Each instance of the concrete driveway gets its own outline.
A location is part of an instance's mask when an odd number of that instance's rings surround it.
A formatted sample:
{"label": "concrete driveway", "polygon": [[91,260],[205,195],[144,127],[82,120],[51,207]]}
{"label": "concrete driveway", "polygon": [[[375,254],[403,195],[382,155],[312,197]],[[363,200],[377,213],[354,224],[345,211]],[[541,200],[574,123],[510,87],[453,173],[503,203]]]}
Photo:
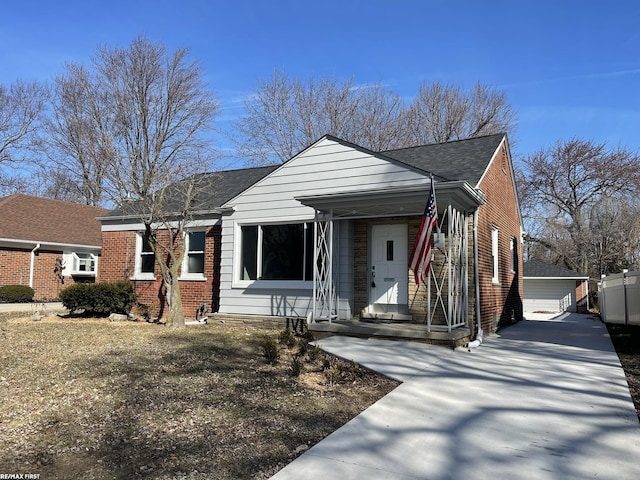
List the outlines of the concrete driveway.
{"label": "concrete driveway", "polygon": [[622,479],[636,480],[640,478],[640,427],[622,368],[603,324],[587,315],[566,314],[556,317],[529,314],[527,319],[485,340],[484,344],[470,352],[416,343],[342,337],[331,337],[317,342],[327,351],[405,382],[395,390],[305,453],[274,476],[276,480],[299,479],[463,479],[467,480],[562,479]]}

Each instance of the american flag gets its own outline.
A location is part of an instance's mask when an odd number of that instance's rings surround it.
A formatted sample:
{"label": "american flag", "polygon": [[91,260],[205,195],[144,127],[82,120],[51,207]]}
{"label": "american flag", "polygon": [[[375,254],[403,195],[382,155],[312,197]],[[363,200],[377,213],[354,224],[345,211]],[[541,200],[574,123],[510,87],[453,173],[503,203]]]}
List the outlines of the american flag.
{"label": "american flag", "polygon": [[434,228],[437,224],[437,210],[435,196],[433,178],[431,184],[430,191],[422,218],[421,223],[410,257],[409,266],[413,271],[416,285],[427,279],[430,270],[432,258],[432,233]]}

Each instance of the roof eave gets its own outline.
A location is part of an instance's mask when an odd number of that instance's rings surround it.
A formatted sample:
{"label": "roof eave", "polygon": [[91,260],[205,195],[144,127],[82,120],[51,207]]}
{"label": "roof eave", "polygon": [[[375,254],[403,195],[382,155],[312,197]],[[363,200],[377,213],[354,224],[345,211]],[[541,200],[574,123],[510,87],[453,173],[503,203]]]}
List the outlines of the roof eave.
{"label": "roof eave", "polygon": [[[95,218],[100,222],[112,222],[136,220],[141,220],[147,216],[143,214],[130,214],[128,215],[109,215]],[[222,207],[213,209],[201,210],[192,212],[189,216],[196,216],[200,217],[209,216],[220,216],[233,211],[233,207]],[[180,212],[174,212],[172,213],[163,214],[163,217],[172,219],[179,218],[184,215]]]}
{"label": "roof eave", "polygon": [[54,249],[59,250],[59,249],[82,250],[94,250],[101,251],[102,246],[100,245],[77,244],[57,242],[45,241],[40,240],[20,239],[0,238],[0,246],[12,246],[16,248],[27,248],[32,249],[39,245],[40,245],[39,249]]}
{"label": "roof eave", "polygon": [[588,276],[527,276],[523,275],[523,279],[528,279],[551,280],[588,280],[591,278]]}

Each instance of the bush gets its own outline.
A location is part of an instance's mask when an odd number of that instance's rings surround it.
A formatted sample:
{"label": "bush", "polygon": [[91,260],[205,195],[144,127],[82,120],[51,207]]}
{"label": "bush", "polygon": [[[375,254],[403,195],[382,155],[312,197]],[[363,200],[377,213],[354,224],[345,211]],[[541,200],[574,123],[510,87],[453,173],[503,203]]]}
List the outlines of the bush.
{"label": "bush", "polygon": [[105,316],[111,313],[127,314],[136,302],[136,296],[130,283],[122,281],[118,282],[86,283],[80,283],[69,286],[60,292],[59,297],[63,304],[69,311],[74,312],[82,310],[88,315]]}
{"label": "bush", "polygon": [[274,365],[277,363],[280,355],[278,344],[274,338],[267,337],[262,340],[261,344],[263,355],[267,363]]}
{"label": "bush", "polygon": [[24,285],[7,285],[0,287],[0,302],[5,303],[23,303],[32,302],[35,291],[31,287]]}

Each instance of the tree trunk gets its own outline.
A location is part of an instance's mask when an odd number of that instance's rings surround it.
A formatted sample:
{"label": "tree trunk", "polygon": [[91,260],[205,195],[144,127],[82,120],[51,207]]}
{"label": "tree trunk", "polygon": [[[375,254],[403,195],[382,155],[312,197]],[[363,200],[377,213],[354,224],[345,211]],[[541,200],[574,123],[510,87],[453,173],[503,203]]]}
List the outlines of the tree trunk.
{"label": "tree trunk", "polygon": [[177,278],[177,270],[175,273],[172,268],[167,276],[169,281],[165,278],[165,282],[167,293],[167,299],[169,306],[169,313],[165,323],[168,327],[180,329],[181,328],[185,328],[185,319],[179,284],[178,282],[172,280]]}

